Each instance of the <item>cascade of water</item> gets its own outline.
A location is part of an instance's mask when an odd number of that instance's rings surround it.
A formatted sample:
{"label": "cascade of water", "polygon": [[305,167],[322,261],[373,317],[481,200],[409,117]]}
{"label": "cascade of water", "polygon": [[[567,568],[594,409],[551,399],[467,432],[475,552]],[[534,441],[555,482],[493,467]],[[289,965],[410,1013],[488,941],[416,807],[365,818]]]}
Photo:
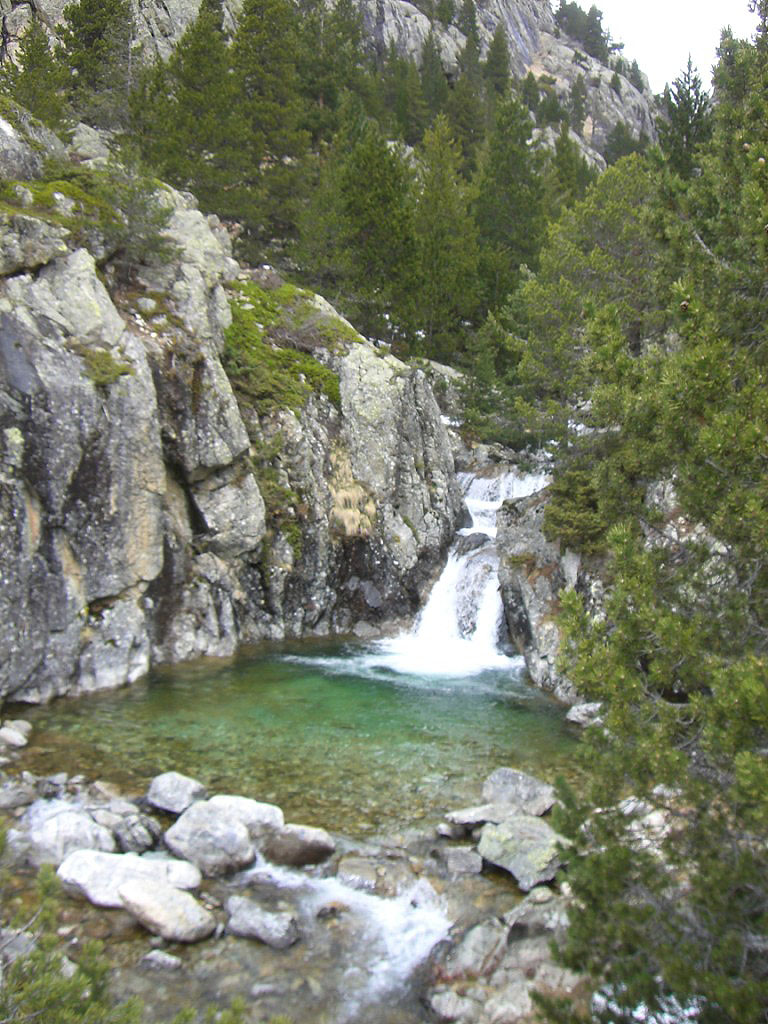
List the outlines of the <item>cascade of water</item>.
{"label": "cascade of water", "polygon": [[442,909],[436,892],[426,879],[419,880],[395,897],[386,898],[352,888],[336,878],[313,878],[292,869],[272,865],[260,858],[256,865],[240,876],[242,883],[273,887],[294,895],[306,930],[311,932],[323,906],[332,905],[344,907],[358,947],[365,950],[365,961],[347,968],[344,975],[344,1005],[336,1021],[356,1020],[358,1012],[366,1006],[380,1001],[391,993],[400,995],[417,967],[424,961],[437,943],[447,935],[451,922]]}
{"label": "cascade of water", "polygon": [[380,644],[372,658],[376,665],[404,674],[415,674],[420,676],[461,677],[475,675],[488,669],[511,667],[518,660],[507,657],[498,649],[503,612],[497,577],[499,561],[496,545],[496,514],[504,500],[527,496],[547,485],[548,479],[543,473],[525,474],[511,472],[492,476],[477,476],[468,472],[459,476],[473,524],[459,531],[459,536],[420,616],[412,630]]}

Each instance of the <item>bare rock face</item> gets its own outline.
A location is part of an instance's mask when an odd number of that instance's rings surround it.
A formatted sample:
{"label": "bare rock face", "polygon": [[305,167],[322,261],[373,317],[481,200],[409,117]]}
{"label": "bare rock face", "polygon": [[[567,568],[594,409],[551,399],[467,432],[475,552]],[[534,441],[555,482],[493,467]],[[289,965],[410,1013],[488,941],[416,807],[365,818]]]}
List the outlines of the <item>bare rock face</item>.
{"label": "bare rock face", "polygon": [[[338,383],[338,396],[309,392],[301,408],[255,408],[229,381],[223,359],[238,277],[266,288],[268,273],[245,271],[233,260],[229,235],[217,217],[202,215],[192,197],[161,185],[153,200],[169,211],[165,234],[173,255],[138,267],[129,291],[110,264],[110,243],[94,227],[87,248],[74,248],[65,224],[71,199],[63,194],[49,216],[31,201],[33,184],[16,188],[17,212],[3,213],[0,254],[0,694],[32,702],[123,685],[146,673],[153,663],[233,654],[239,645],[269,638],[373,629],[414,613],[464,514],[450,443],[427,378],[361,338],[323,299],[295,288],[299,316],[288,317],[271,344],[301,350]],[[80,161],[104,161],[110,139],[81,127],[75,132],[69,151]],[[16,160],[16,141],[31,160],[39,150],[33,135],[14,128],[0,135],[0,168]],[[272,482],[272,507],[266,509],[258,472]],[[38,172],[21,160],[13,174]]]}
{"label": "bare rock face", "polygon": [[503,603],[510,634],[518,649],[525,658],[529,674],[536,685],[568,703],[576,703],[578,698],[572,686],[558,673],[557,660],[560,644],[560,630],[556,623],[556,612],[559,592],[568,582],[572,585],[576,582],[572,573],[568,579],[561,563],[559,545],[547,541],[543,534],[543,518],[547,492],[540,492],[527,498],[504,503],[498,515],[498,541],[501,557],[499,576]]}

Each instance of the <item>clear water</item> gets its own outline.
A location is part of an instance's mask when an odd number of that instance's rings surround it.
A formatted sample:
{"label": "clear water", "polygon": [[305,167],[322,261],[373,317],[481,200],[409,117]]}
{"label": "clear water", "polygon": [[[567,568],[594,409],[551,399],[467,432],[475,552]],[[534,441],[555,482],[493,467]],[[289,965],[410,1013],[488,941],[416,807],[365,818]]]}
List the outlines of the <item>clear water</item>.
{"label": "clear water", "polygon": [[44,708],[20,709],[34,724],[33,742],[22,763],[35,772],[85,772],[140,791],[154,774],[171,768],[198,777],[212,791],[238,793],[281,804],[289,818],[357,836],[438,819],[445,809],[479,799],[482,780],[495,766],[507,763],[550,778],[567,765],[574,741],[561,709],[527,684],[519,659],[504,659],[504,667],[487,669],[470,676],[403,674],[378,662],[382,651],[368,647],[331,646],[305,642],[293,646],[261,650],[226,663],[207,661],[155,672],[149,678],[123,690],[58,701]]}
{"label": "clear water", "polygon": [[236,793],[279,804],[290,820],[319,825],[355,837],[435,824],[451,808],[480,800],[483,779],[500,764],[520,768],[550,780],[567,769],[575,740],[564,719],[564,711],[526,682],[522,659],[509,657],[498,647],[503,614],[498,589],[494,515],[504,499],[531,493],[546,483],[546,476],[511,473],[477,477],[467,474],[460,477],[474,525],[463,533],[485,533],[486,544],[465,554],[452,553],[413,630],[375,644],[346,645],[311,642],[265,648],[225,663],[205,661],[154,672],[148,679],[125,690],[63,701],[27,713],[34,726],[33,745],[24,756],[24,765],[38,772],[80,772],[118,782],[130,790],[142,790],[153,775],[171,768],[200,779],[212,792]]}

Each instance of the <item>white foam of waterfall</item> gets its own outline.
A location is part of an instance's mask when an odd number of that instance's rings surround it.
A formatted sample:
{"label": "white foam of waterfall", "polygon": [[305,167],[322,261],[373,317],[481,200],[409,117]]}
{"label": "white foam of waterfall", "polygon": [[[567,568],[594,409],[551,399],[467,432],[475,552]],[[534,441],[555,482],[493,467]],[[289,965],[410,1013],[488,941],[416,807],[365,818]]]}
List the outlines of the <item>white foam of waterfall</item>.
{"label": "white foam of waterfall", "polygon": [[294,894],[302,917],[308,923],[314,921],[322,907],[329,905],[343,906],[345,914],[352,917],[357,947],[366,954],[346,969],[344,976],[345,1004],[337,1022],[356,1019],[357,1012],[366,1006],[380,1001],[390,993],[399,995],[416,970],[426,959],[436,944],[446,937],[452,923],[441,909],[437,893],[426,880],[420,879],[396,897],[386,898],[352,888],[335,878],[312,878],[291,869],[272,865],[261,860],[253,868],[239,876],[241,882],[270,885]]}
{"label": "white foam of waterfall", "polygon": [[472,527],[462,529],[460,533],[484,532],[491,538],[496,538],[496,515],[503,501],[525,497],[542,489],[549,483],[550,477],[543,472],[523,474],[512,472],[491,476],[479,476],[469,473],[462,473],[458,475],[467,506],[473,519]]}
{"label": "white foam of waterfall", "polygon": [[543,473],[523,474],[514,472],[488,476],[460,474],[459,478],[473,525],[459,531],[460,535],[482,534],[488,539],[467,550],[455,545],[413,629],[378,644],[374,652],[365,658],[368,667],[385,668],[400,674],[433,677],[470,677],[490,669],[508,669],[519,664],[520,659],[507,656],[498,648],[503,616],[503,610],[498,583],[498,554],[494,543],[496,536],[496,515],[504,500],[524,497],[546,486],[548,479]]}

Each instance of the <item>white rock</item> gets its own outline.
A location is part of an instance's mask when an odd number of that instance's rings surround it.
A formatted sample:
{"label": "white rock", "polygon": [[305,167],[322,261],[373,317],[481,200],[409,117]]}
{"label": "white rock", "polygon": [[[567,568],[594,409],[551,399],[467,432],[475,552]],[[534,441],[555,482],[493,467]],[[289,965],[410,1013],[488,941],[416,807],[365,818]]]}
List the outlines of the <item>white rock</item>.
{"label": "white rock", "polygon": [[146,797],[148,802],[158,809],[177,814],[183,813],[194,801],[206,799],[206,788],[198,781],[174,771],[170,771],[157,776],[152,780]]}
{"label": "white rock", "polygon": [[236,936],[257,939],[274,948],[281,949],[286,948],[299,940],[299,932],[295,918],[289,913],[273,913],[264,910],[254,902],[244,897],[232,896],[227,902],[226,907],[228,915],[227,930]]}
{"label": "white rock", "polygon": [[162,882],[141,880],[132,880],[121,884],[119,894],[125,909],[150,931],[161,936],[168,941],[195,942],[208,937],[216,928],[215,918],[191,895]]}
{"label": "white rock", "polygon": [[167,847],[180,858],[191,861],[199,867],[204,874],[213,876],[235,871],[250,864],[255,859],[255,849],[247,827],[228,811],[214,805],[209,801],[193,803],[164,835]]}
{"label": "white rock", "polygon": [[3,722],[3,726],[12,728],[26,737],[29,738],[33,728],[31,723],[29,721],[22,719],[8,719]]}
{"label": "white rock", "polygon": [[173,886],[178,889],[195,889],[200,886],[202,879],[199,869],[189,862],[172,859],[146,859],[132,853],[114,854],[90,850],[81,850],[70,854],[58,869],[57,874],[67,892],[83,896],[96,906],[119,908],[123,906],[118,889],[128,881],[141,881],[150,887],[156,882]]}
{"label": "white rock", "polygon": [[589,702],[575,705],[571,707],[566,716],[566,721],[582,726],[586,726],[600,722],[601,718],[602,702]]}
{"label": "white rock", "polygon": [[507,767],[502,767],[495,770],[486,780],[483,786],[483,796],[486,801],[517,805],[526,814],[537,816],[545,814],[555,803],[555,791],[553,787],[526,773]]}
{"label": "white rock", "polygon": [[39,800],[30,806],[21,822],[29,827],[26,839],[29,848],[27,855],[32,864],[38,866],[48,863],[58,865],[70,854],[78,850],[99,850],[112,853],[115,849],[115,841],[110,831],[96,823],[89,814],[66,801],[60,800]]}
{"label": "white rock", "polygon": [[284,823],[284,816],[282,810],[276,805],[260,802],[246,797],[230,795],[217,795],[208,800],[209,805],[223,811],[243,824],[247,828],[251,838],[256,839],[266,832],[283,827]]}
{"label": "white rock", "polygon": [[19,748],[27,745],[28,741],[24,734],[11,726],[5,725],[0,730],[0,743]]}

